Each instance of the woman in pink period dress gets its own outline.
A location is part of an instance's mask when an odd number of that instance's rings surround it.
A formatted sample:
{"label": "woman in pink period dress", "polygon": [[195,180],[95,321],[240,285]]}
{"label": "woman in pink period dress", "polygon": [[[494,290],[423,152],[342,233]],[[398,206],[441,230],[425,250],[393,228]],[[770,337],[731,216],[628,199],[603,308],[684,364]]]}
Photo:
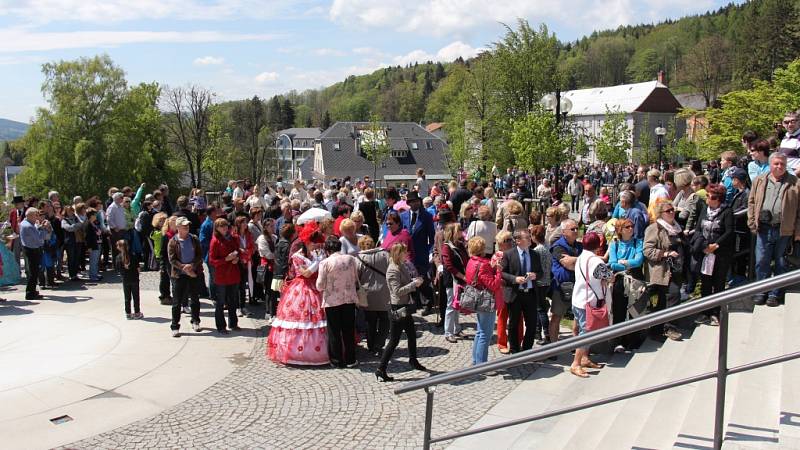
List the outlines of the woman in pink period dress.
{"label": "woman in pink period dress", "polygon": [[316,287],[318,265],[325,255],[319,250],[325,239],[315,223],[311,222],[305,225],[299,235],[299,239],[303,244],[299,250],[291,255],[289,273],[295,276],[284,284],[276,317],[273,321],[267,344],[267,355],[271,360],[283,364],[306,365],[321,365],[329,363],[327,344],[327,324],[321,296]]}

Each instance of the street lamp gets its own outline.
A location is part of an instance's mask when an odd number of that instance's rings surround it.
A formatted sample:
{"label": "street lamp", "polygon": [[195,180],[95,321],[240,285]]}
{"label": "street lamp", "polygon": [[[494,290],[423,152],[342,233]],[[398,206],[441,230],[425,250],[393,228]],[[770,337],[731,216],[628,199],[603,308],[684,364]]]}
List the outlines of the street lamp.
{"label": "street lamp", "polygon": [[[556,127],[560,135],[560,124],[563,120],[565,123],[567,114],[571,111],[573,105],[570,99],[561,96],[561,91],[557,88],[554,94],[547,94],[540,100],[540,104],[547,110],[553,112],[555,115]],[[556,164],[554,172],[554,190],[558,193],[560,173],[560,168]]]}
{"label": "street lamp", "polygon": [[658,158],[659,164],[659,169],[663,171],[663,139],[666,134],[666,129],[662,126],[662,122],[660,120],[657,126],[654,131],[657,137]]}

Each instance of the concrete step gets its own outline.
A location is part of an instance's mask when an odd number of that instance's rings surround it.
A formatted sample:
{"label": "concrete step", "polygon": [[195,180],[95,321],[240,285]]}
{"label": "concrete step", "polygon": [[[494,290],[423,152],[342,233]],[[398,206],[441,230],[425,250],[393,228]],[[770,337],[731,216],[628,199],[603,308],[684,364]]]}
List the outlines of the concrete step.
{"label": "concrete step", "polygon": [[[713,443],[713,436],[716,390],[716,380],[712,379],[700,382],[697,390],[690,404],[673,446],[679,448],[711,448]],[[744,363],[746,356],[742,350],[749,340],[753,317],[751,313],[731,313],[729,317],[729,346],[728,367]],[[727,381],[725,412],[725,416],[729,418],[733,405],[732,398],[739,380],[739,376],[731,376]],[[716,344],[704,371],[716,370],[717,365],[717,349]],[[714,330],[715,335],[710,338],[718,339],[718,332]]]}
{"label": "concrete step", "polygon": [[[640,432],[634,443],[634,447],[660,449],[670,447],[674,441],[681,424],[681,420],[688,410],[691,401],[697,391],[698,383],[694,383],[659,392],[648,416],[642,419],[644,423]],[[667,375],[666,380],[676,380],[703,372],[708,364],[710,356],[716,353],[717,346],[716,327],[700,326],[695,329],[691,338],[680,343],[687,347],[680,359],[673,364],[669,365],[659,359],[657,363]]]}
{"label": "concrete step", "polygon": [[[587,379],[579,379],[570,374],[565,375],[575,378],[583,389],[582,393],[575,391],[566,392],[560,403],[560,407],[578,404],[625,392],[629,386],[637,384],[650,365],[655,362],[658,344],[652,341],[645,341],[640,353],[614,354],[603,369],[589,371],[594,375]],[[520,437],[512,448],[519,449],[539,449],[578,448],[590,441],[587,433],[598,433],[605,428],[605,424],[611,422],[616,411],[616,405],[610,404],[572,413],[567,415],[553,418],[553,422],[547,429],[547,433],[540,441],[533,441],[527,434]],[[598,355],[592,359],[600,363],[602,355]]]}
{"label": "concrete step", "polygon": [[[783,448],[800,449],[800,386],[798,382],[800,371],[800,360],[793,360],[782,364],[780,411],[779,432],[779,446]],[[787,293],[785,303],[783,307],[784,319],[783,353],[791,353],[800,351],[800,344],[795,337],[796,330],[800,330],[800,294],[792,293]]]}
{"label": "concrete step", "polygon": [[[612,381],[612,387],[606,392],[599,391],[592,394],[593,399],[619,394],[632,390],[643,384],[647,384],[647,374],[657,359],[662,343],[648,338],[636,351],[630,354],[631,360],[625,367],[607,367],[602,370],[607,372],[602,375],[608,375],[617,381]],[[590,443],[599,443],[609,428],[624,408],[626,401],[621,401],[600,406],[587,410],[582,423],[576,426],[576,430],[581,430],[565,443],[564,448],[574,449],[583,447]],[[582,403],[591,399],[580,399]]]}
{"label": "concrete step", "polygon": [[[734,375],[739,378],[735,392],[729,391],[727,401],[733,404],[730,416],[727,417],[723,449],[754,448],[778,448],[778,432],[782,370],[781,365],[772,365],[763,368]],[[752,362],[782,354],[784,333],[784,311],[782,307],[772,308],[762,306],[754,309],[750,335],[747,344],[738,348],[730,348],[730,353],[736,355],[738,350],[744,354],[743,363]]]}
{"label": "concrete step", "polygon": [[[631,447],[643,427],[644,423],[658,399],[658,392],[620,402],[620,411],[606,429],[604,434],[597,442],[597,448],[613,450]],[[628,386],[632,389],[645,388],[668,381],[671,368],[680,363],[689,346],[689,341],[678,342],[666,340],[660,348],[656,348],[651,354],[646,355],[650,358],[657,359],[647,370],[636,384]]]}
{"label": "concrete step", "polygon": [[[576,384],[577,378],[568,373],[564,373],[564,366],[556,364],[542,364],[533,374],[508,394],[493,407],[478,421],[472,425],[470,429],[503,422],[543,412],[551,408],[552,403],[559,401],[566,393],[579,388]],[[497,430],[457,439],[450,444],[449,450],[488,448],[510,448],[517,438],[526,432],[536,437],[535,430],[530,429],[531,424],[523,424],[516,426]],[[566,361],[566,356],[559,356],[559,362]],[[546,421],[540,421],[541,426],[546,430]]]}

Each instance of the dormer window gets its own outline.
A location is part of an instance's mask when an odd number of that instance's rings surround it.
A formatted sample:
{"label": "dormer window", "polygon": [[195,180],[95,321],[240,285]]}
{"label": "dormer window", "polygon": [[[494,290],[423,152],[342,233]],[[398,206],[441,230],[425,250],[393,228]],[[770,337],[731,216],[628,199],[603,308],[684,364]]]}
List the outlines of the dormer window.
{"label": "dormer window", "polygon": [[339,142],[335,142],[337,143],[334,143],[334,149],[335,151],[339,151],[340,150],[340,146]]}
{"label": "dormer window", "polygon": [[408,154],[407,150],[398,150],[392,149],[390,153],[392,157],[399,158],[405,158]]}
{"label": "dormer window", "polygon": [[418,144],[416,142],[412,142],[411,145],[411,149],[414,150],[418,150]]}
{"label": "dormer window", "polygon": [[426,148],[427,150],[431,150],[432,149],[432,145],[431,141],[426,141]]}

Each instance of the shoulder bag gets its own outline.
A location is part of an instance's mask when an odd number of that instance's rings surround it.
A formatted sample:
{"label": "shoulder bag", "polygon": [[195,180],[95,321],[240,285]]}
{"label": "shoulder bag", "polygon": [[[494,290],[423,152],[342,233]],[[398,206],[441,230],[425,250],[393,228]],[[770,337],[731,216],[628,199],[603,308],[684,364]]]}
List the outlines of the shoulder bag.
{"label": "shoulder bag", "polygon": [[609,326],[609,317],[607,305],[605,298],[605,287],[603,290],[603,296],[599,296],[590,284],[588,279],[589,265],[590,258],[587,258],[586,270],[583,274],[587,289],[591,289],[597,298],[597,306],[592,306],[590,302],[586,302],[585,306],[586,316],[586,331],[592,331]]}
{"label": "shoulder bag", "polygon": [[459,299],[460,307],[469,311],[484,312],[491,312],[495,311],[495,301],[493,292],[487,289],[481,289],[477,288],[477,278],[482,264],[479,264],[474,274],[472,281],[464,286]]}

